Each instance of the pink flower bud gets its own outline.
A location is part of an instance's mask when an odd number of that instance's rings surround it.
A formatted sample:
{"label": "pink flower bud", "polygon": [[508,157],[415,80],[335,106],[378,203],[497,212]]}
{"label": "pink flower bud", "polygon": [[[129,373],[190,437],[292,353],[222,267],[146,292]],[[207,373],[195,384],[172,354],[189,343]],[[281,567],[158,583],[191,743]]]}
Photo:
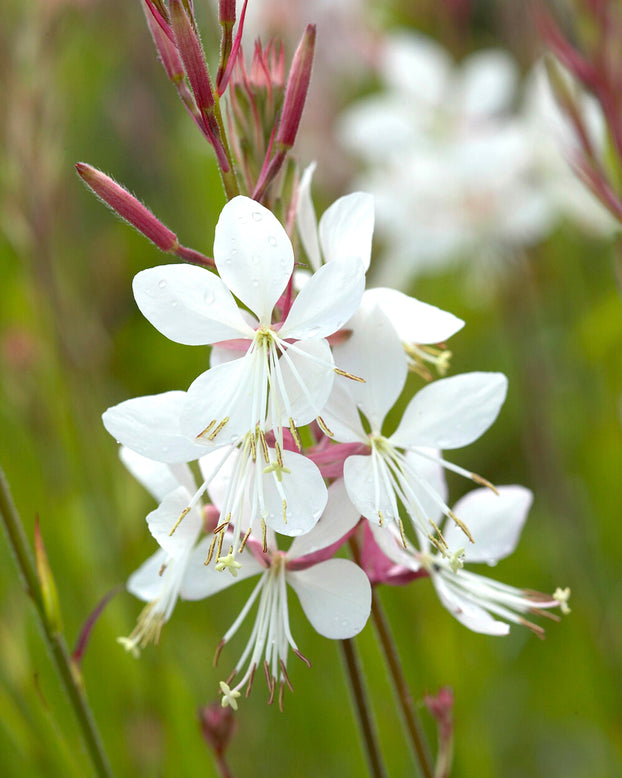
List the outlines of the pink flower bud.
{"label": "pink flower bud", "polygon": [[316,25],[308,25],[294,56],[287,84],[282,112],[276,140],[278,146],[289,148],[293,146],[302,115],[310,82],[314,53],[316,33]]}
{"label": "pink flower bud", "polygon": [[216,702],[206,706],[199,708],[198,713],[202,734],[205,741],[210,748],[215,752],[217,756],[222,757],[237,727],[237,723],[232,708],[228,707],[223,708],[219,702]]}
{"label": "pink flower bud", "polygon": [[178,246],[177,236],[163,224],[136,198],[111,178],[95,168],[85,163],[76,163],[76,170],[83,180],[101,200],[125,220],[131,224],[153,242],[159,248],[166,252],[175,251]]}

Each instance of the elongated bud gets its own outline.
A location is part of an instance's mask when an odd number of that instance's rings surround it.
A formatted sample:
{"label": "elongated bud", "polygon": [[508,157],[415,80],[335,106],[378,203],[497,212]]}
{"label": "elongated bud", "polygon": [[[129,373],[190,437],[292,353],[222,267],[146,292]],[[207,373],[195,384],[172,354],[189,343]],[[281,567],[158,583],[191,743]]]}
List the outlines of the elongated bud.
{"label": "elongated bud", "polygon": [[194,250],[181,246],[176,235],[154,216],[152,212],[124,188],[111,178],[95,168],[85,163],[76,163],[76,169],[81,178],[99,198],[123,219],[133,226],[150,240],[160,249],[165,252],[174,254],[180,258],[193,264],[208,267],[214,267],[213,260]]}
{"label": "elongated bud", "polygon": [[149,29],[160,59],[171,81],[178,82],[184,77],[183,65],[175,44],[171,28],[167,21],[153,4],[152,0],[143,0],[142,4]]}
{"label": "elongated bud", "polygon": [[220,703],[213,703],[209,705],[199,708],[198,713],[199,720],[203,737],[207,745],[219,756],[223,755],[237,727],[237,722],[232,709],[228,707],[224,709]]}
{"label": "elongated bud", "polygon": [[277,146],[291,148],[295,141],[310,83],[314,54],[316,34],[316,25],[308,25],[293,58],[286,89],[283,107],[276,140]]}
{"label": "elongated bud", "polygon": [[76,163],[77,172],[94,193],[122,218],[131,224],[153,242],[157,247],[166,252],[174,251],[178,244],[176,235],[163,224],[136,198],[111,178],[95,168],[85,163]]}
{"label": "elongated bud", "polygon": [[34,529],[34,547],[37,572],[40,588],[43,607],[44,611],[50,630],[54,634],[58,634],[62,632],[62,621],[57,589],[49,562],[40,530],[39,522],[37,517]]}

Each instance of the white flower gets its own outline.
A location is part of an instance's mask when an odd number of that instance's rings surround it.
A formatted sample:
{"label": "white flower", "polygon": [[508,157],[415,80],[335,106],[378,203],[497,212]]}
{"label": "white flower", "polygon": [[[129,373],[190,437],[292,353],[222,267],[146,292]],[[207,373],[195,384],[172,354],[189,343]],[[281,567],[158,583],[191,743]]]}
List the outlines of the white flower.
{"label": "white flower", "polygon": [[[344,465],[344,479],[349,496],[364,517],[378,524],[394,521],[401,527],[399,508],[400,502],[416,526],[426,534],[437,529],[429,520],[432,506],[459,522],[434,487],[422,473],[425,463],[431,460],[467,477],[487,483],[476,475],[441,458],[438,449],[460,448],[478,439],[496,418],[506,395],[507,379],[502,374],[475,372],[438,380],[424,387],[411,399],[396,430],[388,436],[383,433],[385,417],[400,395],[406,380],[407,368],[405,356],[391,324],[381,311],[374,309],[358,314],[352,335],[346,342],[335,347],[337,358],[350,370],[360,370],[366,377],[366,383],[344,387],[336,385],[325,414],[337,441],[351,443],[358,442],[366,445],[369,454],[349,456]],[[362,424],[360,414],[365,417],[370,432]]]}
{"label": "white flower", "polygon": [[[458,621],[475,632],[493,635],[506,635],[510,630],[508,622],[525,625],[541,638],[544,633],[543,629],[525,618],[524,614],[547,615],[542,609],[557,607],[561,598],[506,585],[484,576],[463,570],[463,565],[469,563],[483,563],[493,565],[513,552],[516,547],[532,501],[531,491],[519,486],[501,486],[496,495],[487,489],[473,490],[455,505],[454,510],[469,526],[475,539],[474,543],[466,544],[455,526],[448,526],[443,532],[447,546],[441,554],[430,544],[424,535],[419,536],[422,547],[420,551],[407,542],[405,548],[402,539],[394,527],[383,529],[370,525],[375,541],[386,556],[399,566],[414,571],[424,570],[429,574],[441,602]],[[437,513],[438,522],[443,518]]]}
{"label": "white flower", "polygon": [[[281,447],[283,426],[294,429],[318,417],[329,395],[334,376],[334,363],[326,337],[339,329],[358,307],[364,287],[364,270],[359,259],[344,247],[340,263],[320,269],[291,303],[281,303],[287,310],[283,321],[273,322],[275,309],[291,279],[294,261],[293,250],[285,230],[271,212],[251,199],[240,196],[225,204],[215,231],[214,258],[220,277],[204,269],[180,264],[152,268],[138,273],[132,286],[139,309],[159,331],[178,343],[197,345],[242,341],[244,356],[208,369],[191,384],[179,422],[183,433],[212,447],[240,441],[246,436],[271,429]],[[254,325],[249,324],[236,303],[233,294],[255,315]]]}
{"label": "white flower", "polygon": [[120,452],[121,459],[132,474],[160,501],[160,505],[146,517],[150,532],[160,546],[159,550],[131,575],[127,584],[128,591],[148,604],[139,618],[137,626],[128,638],[118,638],[119,642],[129,651],[135,655],[151,641],[157,642],[163,625],[169,620],[178,598],[182,594],[189,561],[203,526],[203,520],[200,509],[196,507],[189,512],[184,523],[172,536],[169,530],[188,502],[195,489],[194,479],[187,465],[170,466],[150,460],[124,447]]}
{"label": "white flower", "polygon": [[[260,578],[249,599],[219,645],[217,655],[239,629],[254,604],[258,602],[256,619],[247,644],[232,673],[221,688],[224,695],[222,702],[233,706],[245,685],[249,694],[257,669],[267,678],[270,703],[277,694],[281,706],[285,686],[292,687],[286,670],[289,649],[309,664],[299,650],[290,630],[287,585],[293,588],[309,621],[320,634],[331,639],[351,638],[362,629],[370,613],[371,591],[367,577],[357,565],[346,559],[330,559],[335,547],[359,520],[358,512],[350,505],[341,481],[330,486],[328,503],[322,518],[312,531],[294,540],[287,552],[279,550],[271,534],[263,552],[262,544],[251,536],[246,543],[246,559],[236,579],[223,575],[211,566],[206,568],[203,563],[208,538],[201,542],[191,560],[183,594],[186,599],[201,599],[222,590],[236,581],[256,575]],[[233,677],[242,671],[242,677],[233,685]]]}

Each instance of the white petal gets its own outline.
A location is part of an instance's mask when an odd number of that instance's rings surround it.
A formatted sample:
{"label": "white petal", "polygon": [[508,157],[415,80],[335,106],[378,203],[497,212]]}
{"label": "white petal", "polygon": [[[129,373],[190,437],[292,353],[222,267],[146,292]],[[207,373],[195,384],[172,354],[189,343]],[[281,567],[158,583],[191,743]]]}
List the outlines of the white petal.
{"label": "white petal", "polygon": [[389,319],[402,342],[420,344],[431,344],[442,343],[462,328],[465,324],[462,320],[450,313],[406,295],[395,289],[381,287],[367,290],[363,296],[363,307],[378,306]]}
{"label": "white petal", "polygon": [[176,264],[146,269],[138,273],[133,279],[133,291],[138,306],[142,313],[160,332],[173,341],[188,345],[204,345],[245,336],[252,337],[252,331],[244,321],[233,297],[223,282],[213,273],[203,268],[188,265]]}
{"label": "white petal", "polygon": [[[266,509],[268,513],[264,518],[267,525],[277,532],[289,536],[296,536],[310,531],[316,524],[325,508],[327,500],[327,490],[319,470],[313,462],[300,454],[285,450],[281,452],[284,464],[290,472],[283,473],[281,482],[274,473],[263,473],[263,490]],[[271,459],[276,460],[275,451],[270,451]],[[283,505],[283,498],[286,502],[286,506]]]}
{"label": "white petal", "polygon": [[363,265],[359,259],[351,256],[321,267],[304,286],[296,298],[279,333],[283,338],[303,339],[322,338],[334,333],[349,319],[359,306],[364,289],[365,277]]}
{"label": "white petal", "polygon": [[196,508],[192,509],[183,519],[172,534],[170,534],[183,512],[188,506],[191,496],[184,487],[180,487],[173,492],[169,493],[158,507],[147,516],[147,523],[151,534],[168,555],[174,559],[178,558],[194,544],[202,528],[202,518],[200,510]]}
{"label": "white petal", "polygon": [[227,588],[235,583],[263,572],[264,568],[255,560],[250,553],[238,556],[238,560],[241,564],[235,577],[227,570],[217,571],[213,560],[207,567],[204,563],[207,557],[211,537],[208,536],[201,541],[190,557],[180,592],[181,599],[190,600],[198,600],[212,595]]}
{"label": "white petal", "polygon": [[191,470],[185,463],[172,466],[147,458],[124,446],[119,451],[120,458],[128,470],[159,502],[169,493],[181,485],[185,486],[188,491],[192,493],[196,488]]}
{"label": "white petal", "polygon": [[383,75],[388,84],[401,91],[409,93],[431,107],[441,107],[452,68],[451,58],[442,47],[426,36],[411,32],[406,34],[388,36],[382,64]]}
{"label": "white petal", "polygon": [[432,579],[440,599],[445,608],[459,621],[465,626],[475,632],[492,635],[507,635],[510,630],[509,625],[493,618],[487,611],[451,590],[439,575],[432,574]]}
{"label": "white petal", "polygon": [[336,201],[326,210],[321,218],[319,228],[319,234],[323,255],[326,262],[337,260],[347,257],[358,257],[361,261],[365,270],[369,268],[371,254],[374,225],[374,195],[362,192],[356,192],[340,198]]}
{"label": "white petal", "polygon": [[288,399],[289,411],[284,399],[278,401],[282,414],[279,419],[271,419],[272,423],[277,422],[289,427],[289,416],[298,427],[307,424],[321,414],[330,396],[335,378],[333,356],[328,342],[322,338],[317,340],[300,341],[295,344],[295,348],[287,348],[287,357],[281,357],[278,364],[282,378],[282,387],[277,384],[279,397],[285,392]]}
{"label": "white petal", "polygon": [[407,360],[401,343],[394,328],[385,314],[376,306],[370,310],[360,311],[351,320],[352,334],[344,343],[334,347],[334,354],[338,367],[364,379],[364,383],[353,382],[349,388],[353,398],[369,421],[373,432],[380,433],[386,415],[398,398],[404,386],[407,375]]}
{"label": "white petal", "polygon": [[307,617],[318,633],[330,639],[343,639],[352,637],[360,632],[365,625],[369,615],[371,606],[371,587],[365,573],[351,561],[344,559],[332,559],[302,571],[288,572],[287,577],[288,582],[296,592]]}
{"label": "white petal", "polygon": [[[191,439],[197,438],[213,422],[211,429],[199,439],[206,446],[220,446],[236,442],[247,432],[254,429],[256,420],[252,417],[253,399],[256,395],[256,385],[251,381],[252,365],[252,354],[242,358],[217,365],[202,373],[191,385],[188,390],[180,421],[182,429]],[[209,437],[226,417],[227,422],[211,441]]]}
{"label": "white petal", "polygon": [[[420,502],[424,515],[424,519],[432,519],[438,526],[443,514],[438,500],[431,496],[432,491],[442,502],[447,503],[448,490],[443,467],[438,463],[423,456],[419,456],[413,452],[406,452],[405,457],[406,461],[418,478],[425,482],[428,488],[425,488],[415,481],[409,480],[409,484]],[[431,456],[438,456],[440,452],[435,449],[420,449]],[[419,536],[419,529],[415,522],[415,528]],[[424,538],[419,537],[423,547]],[[427,543],[427,536],[424,541]]]}
{"label": "white petal", "polygon": [[313,161],[304,171],[299,184],[296,222],[299,235],[310,265],[315,271],[322,265],[318,238],[318,229],[316,216],[311,195],[311,187],[312,177],[317,164]]}
{"label": "white petal", "polygon": [[399,519],[399,514],[396,500],[388,478],[383,478],[383,472],[387,474],[386,465],[378,457],[374,463],[374,456],[355,455],[348,457],[344,464],[344,479],[347,491],[351,501],[364,517],[378,525],[381,521],[381,514],[383,523]]}
{"label": "white petal", "polygon": [[363,427],[356,403],[350,390],[354,382],[344,377],[338,377],[333,386],[330,397],[322,413],[322,417],[333,434],[336,441],[353,443],[358,442],[366,443],[368,440],[367,435]]}
{"label": "white petal", "polygon": [[459,448],[472,442],[481,436],[494,422],[505,399],[507,388],[507,378],[501,373],[473,372],[435,381],[418,392],[406,408],[399,427],[390,439],[394,445],[406,448],[421,446],[445,449]]}
{"label": "white petal", "polygon": [[291,243],[283,227],[273,214],[262,205],[244,196],[236,196],[224,206],[216,227],[214,246],[214,258],[221,278],[233,293],[257,315],[262,324],[269,324],[272,311],[292,274],[294,259]]}
{"label": "white petal", "polygon": [[161,573],[162,567],[166,563],[169,558],[167,553],[160,548],[158,551],[150,557],[135,571],[130,576],[127,582],[127,590],[136,597],[145,602],[150,602],[157,599],[160,596],[163,584]]}
{"label": "white petal", "polygon": [[491,490],[483,488],[471,491],[456,504],[453,510],[456,514],[469,528],[475,540],[474,544],[466,543],[462,532],[454,525],[446,528],[444,535],[450,549],[455,550],[461,547],[465,547],[465,562],[484,562],[492,566],[513,552],[516,547],[530,507],[534,498],[530,490],[520,486],[498,486],[499,495],[495,495]]}
{"label": "white petal", "polygon": [[105,428],[116,440],[141,455],[160,462],[173,463],[188,462],[198,458],[204,451],[204,447],[197,444],[180,431],[180,416],[187,393],[179,391],[170,391],[162,394],[133,398],[108,409],[102,417]]}
{"label": "white petal", "polygon": [[455,83],[455,99],[460,103],[465,115],[475,118],[485,118],[510,107],[513,101],[518,80],[517,66],[509,55],[504,50],[485,50],[471,55],[464,60]]}
{"label": "white petal", "polygon": [[328,487],[328,501],[325,509],[319,521],[311,531],[294,539],[287,553],[288,559],[292,560],[318,551],[328,547],[339,540],[356,525],[360,517],[358,510],[354,507],[348,497],[343,479],[339,479]]}

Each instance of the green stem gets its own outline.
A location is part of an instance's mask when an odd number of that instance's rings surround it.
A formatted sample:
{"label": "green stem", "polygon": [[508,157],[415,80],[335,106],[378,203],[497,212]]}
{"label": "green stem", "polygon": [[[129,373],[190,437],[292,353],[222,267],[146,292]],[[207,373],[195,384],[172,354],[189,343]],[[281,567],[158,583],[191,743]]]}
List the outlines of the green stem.
{"label": "green stem", "polygon": [[396,646],[392,636],[388,622],[380,601],[376,592],[372,590],[372,606],[371,615],[390,674],[394,688],[404,720],[412,749],[421,773],[424,778],[433,778],[433,770],[421,723],[414,708],[413,701],[403,671]]}
{"label": "green stem", "polygon": [[8,483],[1,467],[0,470],[0,510],[11,546],[28,595],[32,598],[38,614],[47,645],[75,714],[96,774],[101,778],[112,778],[113,774],[105,753],[94,718],[87,701],[79,667],[73,660],[62,635],[56,628],[47,614],[29,542],[19,515],[11,497]]}
{"label": "green stem", "polygon": [[372,722],[370,705],[368,701],[355,644],[352,639],[340,640],[340,643],[345,665],[348,675],[360,730],[365,748],[370,774],[374,778],[386,778],[387,773],[383,764],[378,742],[377,734]]}
{"label": "green stem", "polygon": [[[412,751],[421,773],[424,778],[433,778],[434,773],[428,748],[425,739],[421,723],[414,708],[413,701],[404,674],[397,649],[390,630],[389,624],[376,591],[372,588],[372,597],[371,614],[375,629],[381,646],[403,717]],[[354,536],[349,541],[350,548],[355,562],[360,565],[360,551],[358,542]]]}
{"label": "green stem", "polygon": [[220,135],[225,153],[229,166],[229,170],[225,171],[219,166],[221,176],[226,195],[228,200],[240,194],[239,187],[235,173],[233,161],[230,150],[220,107],[220,101],[217,95],[214,94],[215,101],[214,104],[214,115],[220,131]]}

